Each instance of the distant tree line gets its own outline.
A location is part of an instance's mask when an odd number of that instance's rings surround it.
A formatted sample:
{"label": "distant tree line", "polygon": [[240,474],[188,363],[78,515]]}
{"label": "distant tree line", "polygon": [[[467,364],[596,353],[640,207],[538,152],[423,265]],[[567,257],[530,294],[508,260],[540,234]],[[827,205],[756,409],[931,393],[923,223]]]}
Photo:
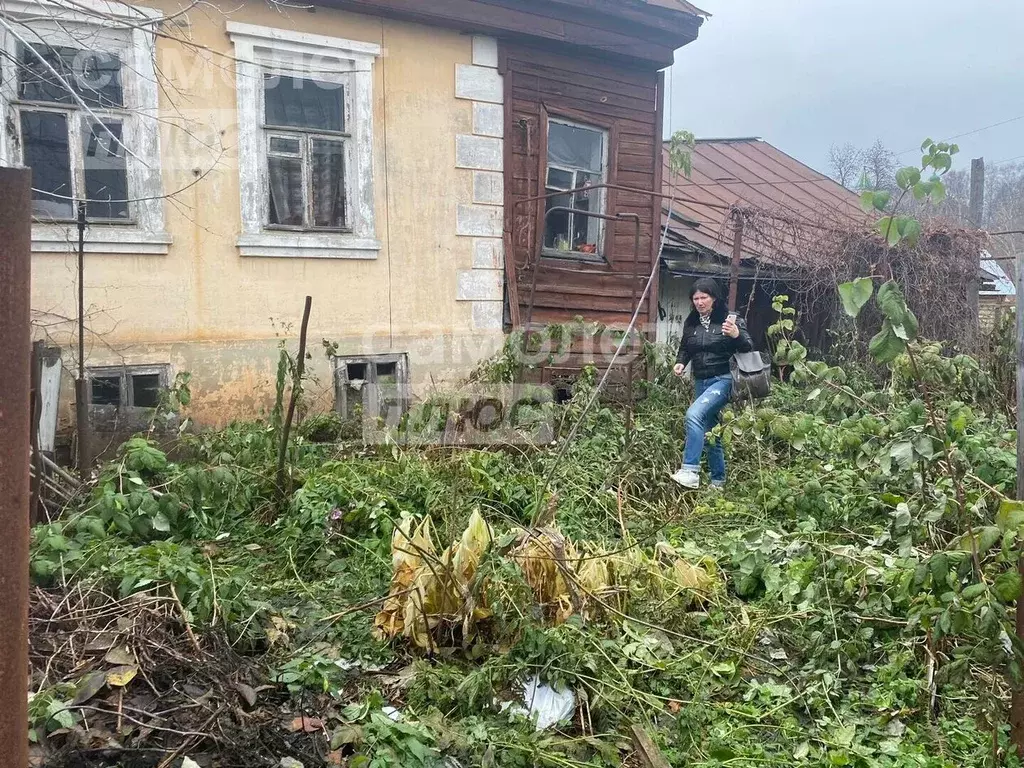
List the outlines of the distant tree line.
{"label": "distant tree line", "polygon": [[[898,191],[894,174],[901,165],[896,154],[878,140],[868,148],[860,148],[850,143],[832,145],[829,152],[829,174],[837,182],[852,190]],[[988,230],[1024,229],[1024,162],[986,163],[985,198],[982,226]],[[921,218],[943,218],[965,226],[969,225],[970,167],[950,171],[943,178],[946,189],[946,197],[941,203],[911,204],[909,212]]]}

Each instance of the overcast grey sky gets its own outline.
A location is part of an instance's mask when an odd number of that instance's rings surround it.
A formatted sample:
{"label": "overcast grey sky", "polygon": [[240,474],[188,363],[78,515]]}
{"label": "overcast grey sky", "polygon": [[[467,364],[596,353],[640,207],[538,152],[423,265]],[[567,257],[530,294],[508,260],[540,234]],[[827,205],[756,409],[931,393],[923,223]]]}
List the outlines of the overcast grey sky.
{"label": "overcast grey sky", "polygon": [[1024,158],[1024,0],[693,0],[713,16],[704,22],[697,41],[676,52],[676,63],[667,73],[666,117],[671,130],[690,129],[699,137],[759,136],[825,173],[831,143],[867,146],[879,138],[894,152],[915,148],[899,159],[908,163],[920,159],[916,149],[928,135],[938,141],[1004,121],[1013,121],[955,139],[962,149],[956,167],[969,167],[970,157],[985,156],[987,163]]}

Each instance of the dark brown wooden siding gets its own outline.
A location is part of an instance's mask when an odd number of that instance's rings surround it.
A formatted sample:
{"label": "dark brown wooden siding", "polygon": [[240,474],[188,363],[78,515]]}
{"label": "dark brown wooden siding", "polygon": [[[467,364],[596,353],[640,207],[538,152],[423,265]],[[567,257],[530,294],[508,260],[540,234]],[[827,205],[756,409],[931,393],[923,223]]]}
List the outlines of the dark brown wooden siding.
{"label": "dark brown wooden siding", "polygon": [[[654,222],[659,221],[659,199],[647,195],[613,190],[607,193],[606,214],[635,213],[640,221],[639,249],[634,248],[635,226],[631,221],[608,222],[604,245],[605,264],[540,257],[535,293],[532,289],[542,205],[516,202],[544,194],[543,171],[546,161],[546,116],[559,117],[608,129],[608,182],[651,192],[658,190],[657,170],[662,150],[657,71],[553,53],[549,50],[503,42],[500,57],[505,86],[505,219],[506,263],[511,299],[519,304],[512,320],[520,322],[565,322],[581,315],[586,321],[627,324],[652,267]],[[642,323],[650,316],[647,301],[640,316]]]}

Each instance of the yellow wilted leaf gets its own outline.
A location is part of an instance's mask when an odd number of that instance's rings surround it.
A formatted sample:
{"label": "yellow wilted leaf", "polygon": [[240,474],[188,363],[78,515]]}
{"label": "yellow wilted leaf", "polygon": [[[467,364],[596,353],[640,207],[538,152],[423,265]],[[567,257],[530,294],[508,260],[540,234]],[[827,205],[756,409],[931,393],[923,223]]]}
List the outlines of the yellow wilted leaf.
{"label": "yellow wilted leaf", "polygon": [[402,623],[404,634],[412,640],[419,648],[431,648],[430,632],[437,623],[437,578],[431,568],[425,565],[419,568],[413,580],[411,590],[405,599]]}
{"label": "yellow wilted leaf", "polygon": [[478,511],[474,511],[469,520],[466,530],[463,534],[456,548],[452,559],[455,576],[464,584],[468,583],[474,576],[479,563],[491,540],[490,530],[483,518]]}
{"label": "yellow wilted leaf", "polygon": [[425,517],[413,532],[414,517],[404,512],[401,520],[392,535],[392,554],[393,574],[389,592],[389,597],[376,617],[374,633],[379,639],[389,639],[404,631],[404,615],[410,589],[425,556],[431,556],[435,550],[431,532],[432,526],[430,516]]}
{"label": "yellow wilted leaf", "polygon": [[106,680],[107,684],[113,687],[123,687],[128,685],[135,677],[139,670],[137,666],[131,665],[124,665],[109,670],[106,674]]}
{"label": "yellow wilted leaf", "polygon": [[577,574],[577,578],[582,589],[586,592],[603,599],[603,595],[607,592],[612,585],[611,567],[607,558],[592,555],[584,559]]}
{"label": "yellow wilted leaf", "polygon": [[712,585],[712,581],[709,575],[704,569],[694,565],[684,560],[677,560],[673,566],[672,571],[672,578],[675,583],[681,587],[692,590],[703,591],[709,589]]}
{"label": "yellow wilted leaf", "polygon": [[540,530],[528,535],[526,539],[511,555],[523,571],[525,579],[534,593],[535,597],[556,623],[561,623],[574,613],[566,573],[578,557],[575,548],[558,530],[549,528]]}

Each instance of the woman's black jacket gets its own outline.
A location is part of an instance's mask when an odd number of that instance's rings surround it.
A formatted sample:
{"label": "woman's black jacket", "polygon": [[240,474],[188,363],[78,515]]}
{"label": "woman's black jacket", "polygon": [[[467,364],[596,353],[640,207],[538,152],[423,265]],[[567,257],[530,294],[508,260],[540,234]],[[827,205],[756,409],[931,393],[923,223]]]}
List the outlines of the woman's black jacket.
{"label": "woman's black jacket", "polygon": [[692,363],[692,375],[694,379],[704,379],[730,374],[730,359],[734,353],[753,351],[753,344],[744,322],[740,317],[736,320],[740,333],[738,337],[734,339],[724,334],[721,328],[729,313],[723,304],[716,302],[711,314],[711,321],[708,331],[704,329],[696,310],[691,312],[684,324],[682,339],[675,360],[684,365]]}

